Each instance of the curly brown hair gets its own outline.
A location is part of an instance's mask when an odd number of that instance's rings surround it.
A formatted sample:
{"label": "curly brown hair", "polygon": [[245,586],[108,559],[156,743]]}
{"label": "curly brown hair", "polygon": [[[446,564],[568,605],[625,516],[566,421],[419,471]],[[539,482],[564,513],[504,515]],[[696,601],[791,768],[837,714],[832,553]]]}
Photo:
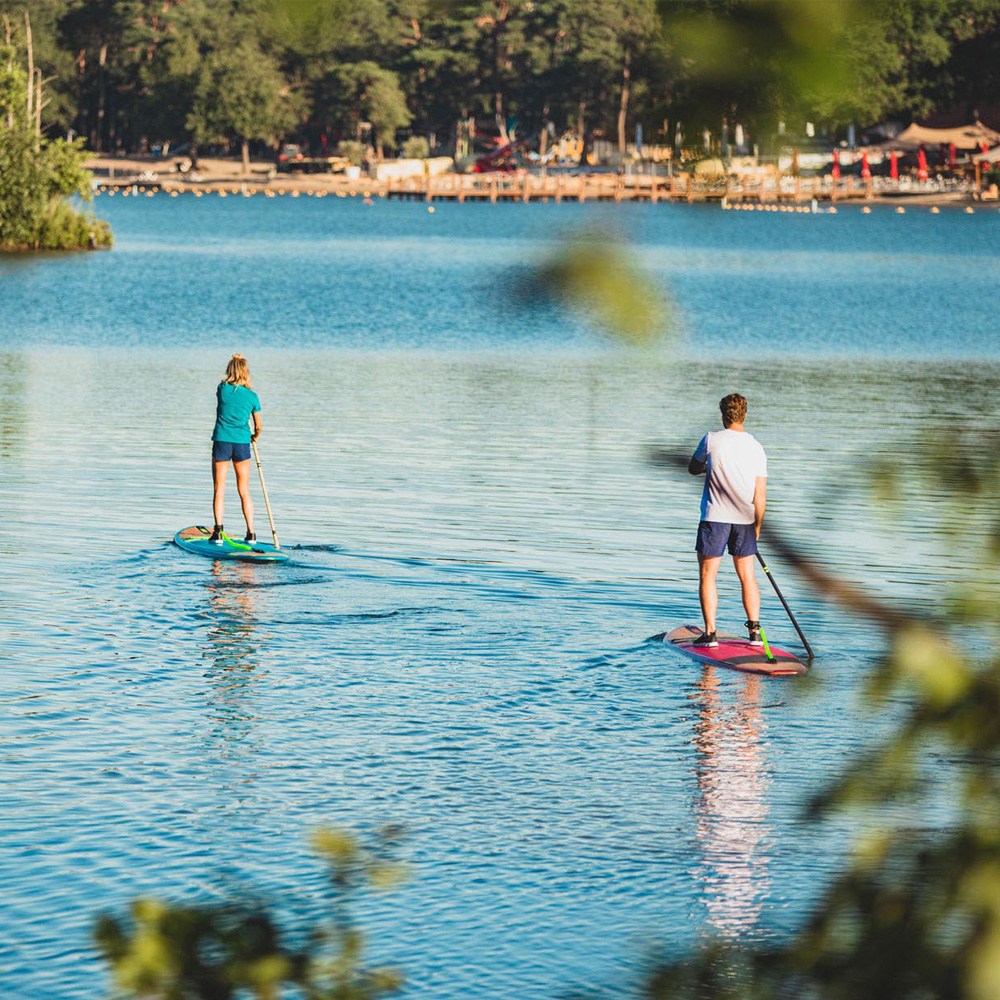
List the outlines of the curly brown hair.
{"label": "curly brown hair", "polygon": [[723,398],[719,404],[723,422],[726,427],[737,422],[741,423],[746,419],[748,404],[746,398],[738,393],[731,393]]}

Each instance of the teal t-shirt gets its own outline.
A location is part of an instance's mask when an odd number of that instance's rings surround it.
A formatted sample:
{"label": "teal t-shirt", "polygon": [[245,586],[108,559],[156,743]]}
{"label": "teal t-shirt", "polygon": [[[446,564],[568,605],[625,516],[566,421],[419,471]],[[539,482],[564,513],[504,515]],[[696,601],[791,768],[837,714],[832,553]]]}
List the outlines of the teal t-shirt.
{"label": "teal t-shirt", "polygon": [[251,430],[249,424],[251,414],[260,411],[260,402],[256,392],[246,387],[220,381],[217,390],[217,414],[212,440],[235,443],[251,443]]}

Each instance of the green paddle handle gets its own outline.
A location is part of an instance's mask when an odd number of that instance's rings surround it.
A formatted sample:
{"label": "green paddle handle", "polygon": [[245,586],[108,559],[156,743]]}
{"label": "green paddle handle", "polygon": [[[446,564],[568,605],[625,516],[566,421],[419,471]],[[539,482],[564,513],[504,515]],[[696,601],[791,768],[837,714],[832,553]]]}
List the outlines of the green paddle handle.
{"label": "green paddle handle", "polygon": [[221,537],[234,548],[247,551],[254,551],[252,546],[237,542],[223,532],[222,531]]}
{"label": "green paddle handle", "polygon": [[772,663],[777,662],[771,652],[767,638],[763,628],[760,629],[765,654],[769,662]]}

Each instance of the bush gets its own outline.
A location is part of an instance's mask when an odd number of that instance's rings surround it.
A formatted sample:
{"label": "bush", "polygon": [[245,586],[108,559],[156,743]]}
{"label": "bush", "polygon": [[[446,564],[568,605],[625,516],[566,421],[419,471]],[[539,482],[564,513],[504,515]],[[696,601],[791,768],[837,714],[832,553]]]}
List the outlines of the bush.
{"label": "bush", "polygon": [[342,156],[347,158],[353,166],[361,166],[364,159],[365,145],[361,142],[353,140],[343,140],[337,144],[337,153]]}
{"label": "bush", "polygon": [[43,218],[38,233],[38,246],[45,249],[60,250],[87,248],[95,249],[111,247],[112,237],[109,225],[105,221],[95,218],[92,213],[78,211],[65,201],[56,201]]}
{"label": "bush", "polygon": [[83,168],[82,141],[50,140],[39,134],[35,123],[26,113],[27,76],[16,63],[13,45],[0,46],[0,114],[10,123],[0,128],[0,249],[77,249],[111,246],[111,233],[107,225],[73,208],[67,199],[74,195],[88,202],[92,198],[91,173]]}
{"label": "bush", "polygon": [[422,136],[412,136],[404,141],[401,151],[403,158],[412,159],[425,159],[429,157],[430,153],[430,148],[428,140]]}

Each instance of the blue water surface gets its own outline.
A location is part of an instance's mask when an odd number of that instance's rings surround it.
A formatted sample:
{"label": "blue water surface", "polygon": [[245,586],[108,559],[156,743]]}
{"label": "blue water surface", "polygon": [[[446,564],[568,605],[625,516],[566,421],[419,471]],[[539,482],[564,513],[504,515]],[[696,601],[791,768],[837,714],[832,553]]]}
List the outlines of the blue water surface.
{"label": "blue water surface", "polygon": [[636,261],[678,303],[692,347],[704,352],[786,354],[997,357],[1000,341],[992,306],[1000,270],[996,239],[1000,218],[996,211],[895,214],[886,207],[864,216],[858,208],[843,208],[835,215],[722,211],[702,206],[535,204],[439,204],[431,215],[423,204],[364,203],[352,198],[104,196],[96,199],[97,210],[113,223],[118,245],[113,253],[0,259],[6,307],[0,319],[0,336],[10,344],[227,347],[235,338],[248,346],[455,349],[523,349],[580,343],[582,320],[551,309],[516,314],[511,291],[519,276],[569,236],[632,241]]}
{"label": "blue water surface", "polygon": [[[795,928],[842,861],[857,820],[807,825],[801,807],[847,761],[888,730],[902,706],[866,710],[862,688],[886,642],[876,629],[806,587],[777,559],[771,565],[818,654],[809,683],[703,670],[645,638],[698,617],[693,546],[700,484],[646,461],[652,443],[688,452],[716,421],[719,396],[739,389],[752,401],[748,426],[769,450],[769,520],[831,570],[896,603],[924,609],[976,565],[945,496],[924,489],[890,510],[875,503],[867,486],[871,463],[902,463],[922,439],[980,426],[1000,386],[1000,342],[993,309],[1000,251],[996,213],[763,214],[684,206],[422,205],[339,199],[169,197],[97,199],[117,236],[112,253],[0,258],[0,599],[2,876],[6,917],[0,957],[3,993],[27,1000],[105,996],[108,976],[90,941],[95,915],[145,895],[204,902],[251,890],[271,900],[293,928],[323,910],[325,881],[308,836],[322,824],[369,832],[388,822],[405,825],[409,882],[355,904],[372,960],[401,966],[408,998],[558,997],[573,989],[635,990],[654,950],[678,955],[706,936],[773,942]],[[209,445],[216,383],[231,350],[245,351],[264,407],[261,457],[287,566],[214,565],[169,544],[178,527],[210,521]],[[676,338],[638,352],[616,346],[579,313],[512,297],[524,274],[582,231],[597,240],[614,233],[676,308]],[[763,618],[773,641],[799,648],[775,598],[767,593]],[[722,624],[736,631],[744,619],[731,571],[722,578]],[[889,819],[926,827],[946,813],[902,804]],[[243,530],[231,484],[226,525]],[[258,533],[269,530],[255,481]]]}

